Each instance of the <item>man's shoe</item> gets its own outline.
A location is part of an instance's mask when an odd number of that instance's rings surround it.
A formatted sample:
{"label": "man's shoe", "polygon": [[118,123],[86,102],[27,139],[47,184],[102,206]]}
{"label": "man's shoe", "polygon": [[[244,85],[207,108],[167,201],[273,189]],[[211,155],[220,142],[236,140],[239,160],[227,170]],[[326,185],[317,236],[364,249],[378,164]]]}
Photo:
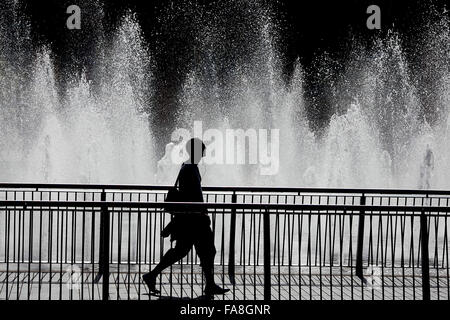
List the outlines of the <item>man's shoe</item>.
{"label": "man's shoe", "polygon": [[224,294],[230,291],[230,289],[228,289],[222,288],[215,284],[214,284],[210,286],[207,285],[205,288],[205,294],[206,296],[210,296],[218,294]]}
{"label": "man's shoe", "polygon": [[154,276],[150,273],[149,273],[142,275],[142,278],[144,282],[148,287],[149,291],[155,293],[160,293],[160,291],[156,289],[156,276]]}

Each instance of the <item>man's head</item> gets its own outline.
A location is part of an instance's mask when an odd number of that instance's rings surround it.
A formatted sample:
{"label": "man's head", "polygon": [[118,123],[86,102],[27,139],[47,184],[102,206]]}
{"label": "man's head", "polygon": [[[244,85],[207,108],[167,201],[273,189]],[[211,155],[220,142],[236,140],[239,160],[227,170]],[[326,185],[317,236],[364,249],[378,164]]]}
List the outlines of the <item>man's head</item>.
{"label": "man's head", "polygon": [[199,139],[197,138],[191,138],[186,144],[186,150],[189,155],[190,160],[189,158],[188,163],[198,164],[203,156],[204,156],[204,152],[206,148],[205,144]]}

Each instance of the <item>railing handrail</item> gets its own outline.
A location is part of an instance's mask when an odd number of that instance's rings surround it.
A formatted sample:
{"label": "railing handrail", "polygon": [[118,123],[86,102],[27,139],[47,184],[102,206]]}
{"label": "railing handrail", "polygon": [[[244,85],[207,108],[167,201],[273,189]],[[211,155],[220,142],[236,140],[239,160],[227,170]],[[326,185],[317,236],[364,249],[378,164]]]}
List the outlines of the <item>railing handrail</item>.
{"label": "railing handrail", "polygon": [[152,202],[98,201],[56,201],[50,200],[46,201],[38,200],[0,200],[0,207],[24,207],[28,208],[45,207],[76,207],[89,208],[96,207],[139,208],[155,208],[166,209],[183,211],[207,209],[233,209],[264,210],[321,211],[329,210],[340,211],[374,211],[379,212],[383,211],[412,212],[419,212],[423,211],[430,212],[450,212],[450,207],[426,206],[401,206],[393,205],[389,206],[381,205],[368,205],[318,204],[279,204],[235,203],[181,202]]}
{"label": "railing handrail", "polygon": [[[205,191],[240,192],[272,192],[295,193],[321,193],[344,194],[394,194],[399,195],[403,194],[412,195],[450,195],[450,190],[438,189],[433,190],[403,189],[389,189],[367,188],[315,188],[293,187],[248,186],[205,186],[201,188]],[[80,189],[105,191],[106,190],[160,190],[162,191],[170,189],[173,185],[162,185],[106,184],[53,184],[31,183],[0,183],[0,188],[19,189],[35,189],[36,192],[42,189]]]}

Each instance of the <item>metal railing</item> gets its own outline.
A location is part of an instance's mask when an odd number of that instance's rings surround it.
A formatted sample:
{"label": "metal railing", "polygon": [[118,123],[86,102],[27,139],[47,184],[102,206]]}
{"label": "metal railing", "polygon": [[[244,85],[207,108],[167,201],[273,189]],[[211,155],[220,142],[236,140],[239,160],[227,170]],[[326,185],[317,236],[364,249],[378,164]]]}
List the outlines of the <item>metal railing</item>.
{"label": "metal railing", "polygon": [[[217,251],[216,260],[216,281],[233,289],[224,299],[449,299],[448,236],[449,191],[387,190],[359,190],[232,187],[204,187],[206,204],[183,203],[178,206],[207,207],[211,217]],[[171,217],[163,210],[170,204],[162,202],[168,186],[108,186],[0,184],[0,295],[0,299],[141,299],[146,289],[140,280],[142,274],[159,262],[160,257],[172,244],[166,239],[160,238],[160,233]],[[191,298],[201,294],[203,280],[194,249],[189,255],[165,272],[158,284],[168,297]],[[79,277],[72,282],[74,273]]]}

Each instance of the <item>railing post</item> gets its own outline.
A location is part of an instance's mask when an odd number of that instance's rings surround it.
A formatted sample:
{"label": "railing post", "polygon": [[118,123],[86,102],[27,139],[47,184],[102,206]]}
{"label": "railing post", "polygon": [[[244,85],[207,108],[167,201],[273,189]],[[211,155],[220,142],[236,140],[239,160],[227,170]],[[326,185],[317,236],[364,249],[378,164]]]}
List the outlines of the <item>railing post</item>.
{"label": "railing post", "polygon": [[[110,229],[109,231],[110,219],[108,209],[105,203],[101,203],[100,229],[100,238],[99,269],[99,273],[96,278],[97,283],[103,275],[102,292],[102,300],[108,300],[109,296],[109,244],[110,240],[109,237]],[[103,190],[101,194],[101,202],[106,202],[106,192]]]}
{"label": "railing post", "polygon": [[[362,264],[363,256],[364,235],[365,223],[365,211],[363,210],[362,209],[359,213],[358,235],[357,236],[357,246],[356,269],[356,276],[360,278],[365,284],[367,282],[366,281],[363,274],[363,262]],[[365,194],[362,194],[360,200],[360,205],[366,205],[366,199]]]}
{"label": "railing post", "polygon": [[[236,209],[232,208],[231,212],[230,223],[230,229],[229,250],[228,271],[229,279],[230,277],[230,281],[234,286],[235,282],[235,244],[236,222]],[[235,192],[233,192],[231,200],[233,204],[237,203],[237,196]]]}
{"label": "railing post", "polygon": [[[99,270],[94,280],[95,283],[98,283],[102,277],[104,273],[104,268],[105,264],[104,257],[104,220],[103,207],[101,207],[100,223],[99,230]],[[106,194],[104,190],[101,192],[101,196],[100,201],[102,202],[106,201]]]}
{"label": "railing post", "polygon": [[427,221],[427,219],[423,208],[422,207],[420,218],[421,248],[421,252],[422,282],[422,286],[423,300],[430,301],[430,285],[429,264],[429,247],[428,243],[429,239]]}
{"label": "railing post", "polygon": [[270,249],[271,245],[270,244],[270,217],[269,210],[265,209],[263,220],[263,233],[264,239],[263,243],[264,259],[264,300],[271,300],[271,267],[270,262],[271,258]]}

